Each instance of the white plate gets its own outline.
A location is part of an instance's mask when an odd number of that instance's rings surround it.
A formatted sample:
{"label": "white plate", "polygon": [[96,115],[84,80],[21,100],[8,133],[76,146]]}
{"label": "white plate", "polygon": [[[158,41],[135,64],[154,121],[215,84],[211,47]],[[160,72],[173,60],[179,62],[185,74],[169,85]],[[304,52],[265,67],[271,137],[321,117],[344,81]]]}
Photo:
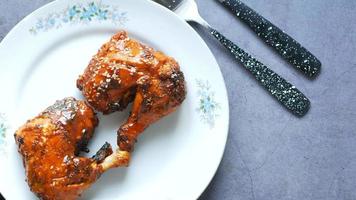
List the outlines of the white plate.
{"label": "white plate", "polygon": [[[1,89],[0,108],[0,164],[0,191],[8,199],[37,199],[30,191],[25,179],[24,169],[13,138],[13,134],[17,127],[36,115],[56,100],[69,96],[83,99],[75,84],[78,76],[84,70],[92,56],[97,52],[98,48],[116,32],[121,29],[127,30],[129,35],[174,57],[180,64],[186,78],[188,93],[185,101],[177,112],[161,120],[147,129],[139,138],[129,168],[115,169],[105,173],[89,190],[84,193],[83,199],[197,199],[213,177],[222,157],[227,137],[229,117],[228,101],[224,82],[218,64],[204,42],[190,26],[170,11],[150,1],[138,0],[95,1],[91,0],[60,0],[49,4],[32,13],[18,24],[0,44],[0,85]],[[88,156],[93,155],[106,140],[115,146],[116,140],[116,131],[128,115],[128,110],[107,116],[99,115],[100,124],[89,146],[91,151]]]}

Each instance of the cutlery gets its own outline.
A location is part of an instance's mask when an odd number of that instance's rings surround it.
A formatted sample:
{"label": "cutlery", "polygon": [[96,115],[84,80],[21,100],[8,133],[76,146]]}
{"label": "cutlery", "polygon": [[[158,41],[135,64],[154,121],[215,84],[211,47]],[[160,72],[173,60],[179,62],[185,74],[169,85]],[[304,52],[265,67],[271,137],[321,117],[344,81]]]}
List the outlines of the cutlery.
{"label": "cutlery", "polygon": [[197,5],[194,0],[153,0],[156,2],[175,12],[177,14],[182,18],[188,21],[194,22],[201,25],[207,29],[210,33],[215,38],[226,48],[230,51],[230,52],[255,78],[263,86],[283,105],[294,114],[300,117],[306,114],[310,106],[310,100],[294,86],[288,82],[283,78],[253,57],[246,52],[209,25],[200,15],[198,11]]}
{"label": "cutlery", "polygon": [[315,78],[319,72],[321,68],[321,62],[311,53],[295,40],[280,29],[262,16],[239,0],[219,0],[223,5],[229,9],[242,21],[249,27],[266,43],[272,47],[286,60],[302,72],[307,76],[311,78]]}

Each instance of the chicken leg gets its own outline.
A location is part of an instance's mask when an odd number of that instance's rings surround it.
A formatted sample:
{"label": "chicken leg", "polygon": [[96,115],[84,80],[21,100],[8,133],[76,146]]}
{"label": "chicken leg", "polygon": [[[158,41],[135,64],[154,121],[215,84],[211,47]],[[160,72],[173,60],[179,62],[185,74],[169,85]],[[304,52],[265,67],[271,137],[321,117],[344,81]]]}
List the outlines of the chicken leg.
{"label": "chicken leg", "polygon": [[22,156],[27,177],[27,181],[30,188],[40,199],[49,200],[68,200],[77,199],[83,191],[98,179],[103,172],[113,167],[120,166],[127,166],[128,162],[127,156],[123,152],[119,153],[112,153],[111,146],[107,143],[91,158],[79,157],[79,152],[85,150],[88,142],[91,138],[98,121],[92,109],[87,104],[82,101],[78,101],[73,98],[67,98],[58,101],[36,117],[28,121],[16,131],[15,138],[19,152]]}
{"label": "chicken leg", "polygon": [[163,117],[175,111],[184,100],[186,95],[186,90],[184,77],[177,62],[172,58],[129,37],[125,31],[120,31],[111,38],[110,41],[104,44],[90,62],[83,75],[81,75],[77,81],[77,86],[82,92],[88,103],[97,110],[107,114],[125,109],[129,103],[133,101],[133,106],[129,117],[126,122],[118,129],[118,144],[120,149],[116,152],[126,152],[126,156],[133,150],[133,146],[139,134],[143,132],[148,126]]}

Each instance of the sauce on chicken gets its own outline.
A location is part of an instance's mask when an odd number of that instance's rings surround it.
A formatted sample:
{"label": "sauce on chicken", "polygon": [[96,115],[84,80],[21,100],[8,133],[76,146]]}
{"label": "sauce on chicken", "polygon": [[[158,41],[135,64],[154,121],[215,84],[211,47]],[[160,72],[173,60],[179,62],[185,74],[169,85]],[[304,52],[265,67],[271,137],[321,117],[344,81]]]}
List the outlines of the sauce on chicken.
{"label": "sauce on chicken", "polygon": [[184,76],[177,62],[172,58],[141,43],[136,40],[129,38],[125,31],[121,31],[114,35],[109,42],[105,43],[98,52],[91,60],[89,65],[77,81],[77,86],[82,92],[87,101],[97,110],[107,114],[116,111],[120,111],[127,107],[128,104],[133,101],[133,106],[129,117],[126,122],[118,129],[118,143],[120,150],[124,151],[131,152],[134,144],[139,134],[143,132],[148,126],[163,117],[175,111],[185,98],[186,94],[186,90]]}
{"label": "sauce on chicken", "polygon": [[[94,130],[98,123],[98,120],[92,108],[87,105],[84,101],[78,101],[73,98],[66,98],[58,101],[34,118],[28,121],[16,131],[15,138],[19,152],[23,158],[23,163],[26,171],[27,181],[30,188],[40,199],[49,200],[68,200],[77,199],[83,191],[98,179],[103,172],[112,167],[112,150],[110,145],[106,143],[96,154],[93,158],[79,157],[80,151],[86,150],[86,145],[93,135]],[[115,156],[120,158],[120,162],[115,159],[115,166],[119,165],[126,166],[128,162],[125,158],[121,160],[121,154]]]}

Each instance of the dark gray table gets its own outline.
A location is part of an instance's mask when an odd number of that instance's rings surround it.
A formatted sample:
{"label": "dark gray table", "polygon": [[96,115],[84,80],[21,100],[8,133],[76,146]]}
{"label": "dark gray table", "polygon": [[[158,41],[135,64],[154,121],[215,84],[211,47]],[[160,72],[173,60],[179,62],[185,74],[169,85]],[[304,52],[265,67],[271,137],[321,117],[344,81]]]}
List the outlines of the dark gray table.
{"label": "dark gray table", "polygon": [[[202,15],[214,26],[277,72],[292,82],[310,98],[312,105],[310,112],[303,118],[296,118],[285,110],[257,84],[255,80],[215,41],[205,32],[200,29],[197,30],[211,48],[221,67],[228,89],[231,110],[229,136],[223,161],[215,177],[200,199],[204,200],[213,199],[259,199],[263,200],[276,199],[319,199],[323,200],[336,199],[356,199],[356,32],[356,1],[348,0],[245,0],[245,2],[296,39],[317,56],[323,63],[322,72],[316,80],[310,81],[292,68],[262,42],[247,28],[214,0],[197,0]],[[51,0],[0,0],[0,40],[23,17]]]}

